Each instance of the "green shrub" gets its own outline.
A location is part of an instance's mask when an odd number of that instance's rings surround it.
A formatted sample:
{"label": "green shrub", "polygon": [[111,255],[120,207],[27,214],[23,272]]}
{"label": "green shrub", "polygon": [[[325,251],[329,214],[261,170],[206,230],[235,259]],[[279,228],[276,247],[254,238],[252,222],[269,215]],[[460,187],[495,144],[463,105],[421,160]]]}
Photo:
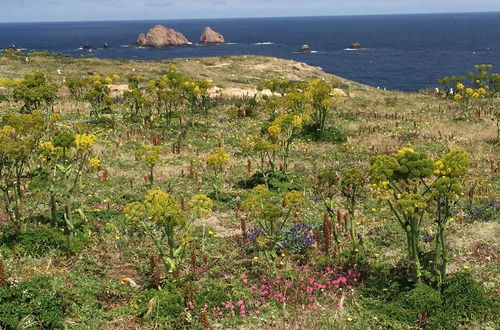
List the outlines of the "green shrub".
{"label": "green shrub", "polygon": [[404,290],[405,286],[401,286],[391,280],[391,275],[381,272],[363,291],[363,295],[370,299],[366,305],[379,317],[391,323],[400,323],[411,327],[415,326],[434,329],[452,329],[466,323],[480,320],[494,311],[491,300],[486,297],[480,285],[474,280],[470,274],[462,273],[449,275],[443,285],[442,293],[428,285],[421,283],[410,290]]}
{"label": "green shrub", "polygon": [[62,232],[54,228],[42,226],[36,226],[38,227],[29,228],[15,239],[15,244],[17,251],[21,254],[30,255],[36,257],[40,257],[52,250],[66,250],[68,246],[66,237]]}
{"label": "green shrub", "polygon": [[58,328],[62,326],[62,318],[66,311],[66,307],[61,296],[53,290],[51,283],[47,277],[40,277],[21,282],[17,286],[10,288],[0,288],[0,327],[8,329],[15,329],[20,328],[24,318],[32,318],[36,320],[39,328]]}
{"label": "green shrub", "polygon": [[320,131],[319,126],[313,124],[305,126],[302,133],[302,137],[307,139],[311,139],[315,141],[328,142],[337,144],[347,142],[347,137],[350,135],[347,131],[339,127],[335,126],[326,127],[323,132]]}
{"label": "green shrub", "polygon": [[[273,171],[269,171],[267,175],[268,186],[270,190],[285,192],[285,191],[294,190],[301,191],[311,186],[308,178],[295,175],[289,172]],[[260,172],[256,172],[247,181],[240,182],[240,186],[247,189],[251,189],[257,186],[265,183],[265,179],[264,175]]]}
{"label": "green shrub", "polygon": [[182,291],[178,289],[175,285],[171,284],[160,290],[152,289],[145,289],[133,299],[133,305],[137,305],[137,315],[147,320],[151,320],[155,322],[159,328],[182,328],[184,321],[185,312],[184,297]]}
{"label": "green shrub", "polygon": [[383,100],[385,100],[385,105],[389,107],[393,107],[396,106],[398,102],[398,98],[396,97],[387,97]]}
{"label": "green shrub", "polygon": [[444,306],[450,314],[453,313],[456,319],[467,320],[473,320],[482,316],[488,310],[491,305],[491,303],[484,293],[483,289],[472,277],[469,273],[457,273],[448,276],[444,282],[443,293]]}
{"label": "green shrub", "polygon": [[218,202],[228,208],[233,209],[236,207],[236,198],[235,194],[221,191],[217,192],[213,191],[208,194],[208,197]]}

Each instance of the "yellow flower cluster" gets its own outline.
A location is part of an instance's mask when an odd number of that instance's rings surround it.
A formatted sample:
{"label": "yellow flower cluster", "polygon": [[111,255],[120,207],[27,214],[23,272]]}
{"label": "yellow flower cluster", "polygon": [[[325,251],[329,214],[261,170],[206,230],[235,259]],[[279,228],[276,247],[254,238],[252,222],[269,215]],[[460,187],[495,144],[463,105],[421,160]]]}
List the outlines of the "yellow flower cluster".
{"label": "yellow flower cluster", "polygon": [[442,160],[437,160],[434,164],[436,167],[435,171],[434,169],[434,174],[439,175],[447,175],[451,173],[453,169],[448,166],[446,166]]}
{"label": "yellow flower cluster", "polygon": [[397,152],[397,155],[402,155],[408,152],[413,153],[415,152],[413,148],[405,147],[401,149]]}
{"label": "yellow flower cluster", "polygon": [[89,152],[90,150],[96,142],[97,138],[94,134],[79,134],[75,135],[75,143],[77,151],[83,153]]}
{"label": "yellow flower cluster", "polygon": [[269,134],[272,138],[278,138],[281,132],[281,127],[279,125],[275,124],[270,126],[269,126],[267,130]]}
{"label": "yellow flower cluster", "polygon": [[89,164],[91,168],[91,169],[96,170],[100,169],[102,165],[102,161],[97,157],[94,157],[89,160]]}
{"label": "yellow flower cluster", "polygon": [[303,120],[302,117],[298,116],[299,115],[294,115],[292,120],[292,124],[294,128],[298,130],[302,129],[302,124]]}
{"label": "yellow flower cluster", "polygon": [[[45,141],[47,142],[42,142],[39,147],[40,153],[44,160],[46,161],[50,161],[62,156],[63,154],[63,149],[60,147],[55,147],[52,141]],[[65,157],[73,157],[73,153],[70,148],[69,150],[66,150]]]}
{"label": "yellow flower cluster", "polygon": [[151,190],[146,194],[143,204],[148,215],[152,217],[153,221],[160,225],[178,225],[182,224],[185,220],[185,216],[181,209],[180,210],[179,204],[176,199],[169,194],[159,189]]}
{"label": "yellow flower cluster", "polygon": [[201,215],[205,215],[210,213],[212,211],[213,203],[212,199],[203,194],[195,194],[188,203],[188,205],[192,211]]}
{"label": "yellow flower cluster", "polygon": [[304,199],[302,195],[299,191],[293,190],[285,194],[283,201],[287,208],[294,209],[299,209],[301,205],[304,201]]}
{"label": "yellow flower cluster", "polygon": [[484,97],[486,97],[487,91],[488,90],[482,87],[481,87],[477,89],[470,88],[465,88],[463,84],[460,83],[456,85],[457,93],[453,96],[454,100],[458,102],[460,101],[472,99],[478,99]]}
{"label": "yellow flower cluster", "polygon": [[374,197],[378,199],[380,201],[384,201],[389,200],[390,196],[394,194],[394,190],[393,189],[389,187],[389,181],[380,181],[380,182],[372,184],[373,196]]}
{"label": "yellow flower cluster", "polygon": [[259,185],[255,187],[254,187],[249,194],[242,204],[243,209],[247,211],[255,211],[259,209],[262,205],[270,196],[270,192],[266,186],[264,185]]}
{"label": "yellow flower cluster", "polygon": [[224,148],[216,148],[214,153],[210,154],[207,158],[207,165],[211,167],[221,167],[226,164],[229,160],[229,156]]}
{"label": "yellow flower cluster", "polygon": [[55,152],[55,148],[52,142],[51,141],[47,141],[42,143],[41,142],[40,149],[41,153],[45,155],[49,155],[54,153]]}

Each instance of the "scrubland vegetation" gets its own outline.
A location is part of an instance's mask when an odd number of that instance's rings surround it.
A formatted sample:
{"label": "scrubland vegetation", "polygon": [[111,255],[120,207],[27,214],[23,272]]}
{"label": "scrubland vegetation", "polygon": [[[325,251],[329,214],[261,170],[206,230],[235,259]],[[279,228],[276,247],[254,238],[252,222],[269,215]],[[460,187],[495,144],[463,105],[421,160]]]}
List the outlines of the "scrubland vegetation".
{"label": "scrubland vegetation", "polygon": [[287,60],[253,56],[145,61],[77,59],[56,54],[5,52],[0,57],[0,328],[191,329],[416,329],[495,328],[499,326],[500,180],[500,78],[489,65],[478,65],[468,77],[446,77],[438,81],[441,88],[413,94],[379,90],[327,74],[317,68]]}

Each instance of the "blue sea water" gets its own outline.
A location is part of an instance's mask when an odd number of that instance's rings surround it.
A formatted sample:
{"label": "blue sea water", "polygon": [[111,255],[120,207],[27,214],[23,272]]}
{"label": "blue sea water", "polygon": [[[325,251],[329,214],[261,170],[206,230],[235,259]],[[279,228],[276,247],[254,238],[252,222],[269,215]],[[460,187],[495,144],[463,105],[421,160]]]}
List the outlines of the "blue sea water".
{"label": "blue sea water", "polygon": [[[237,55],[263,55],[291,59],[322,67],[324,71],[376,87],[405,91],[414,91],[435,86],[437,79],[446,75],[467,74],[475,64],[490,63],[500,72],[500,13],[466,13],[460,14],[393,15],[274,18],[134,21],[35,23],[0,23],[0,48],[13,44],[28,50],[46,50],[78,56],[89,52],[80,48],[86,43],[99,48],[92,52],[96,58],[137,58],[143,60],[166,58]],[[162,24],[182,32],[194,45],[188,47],[160,49],[141,48],[127,46],[134,43],[139,33],[144,32],[156,24]],[[195,46],[205,25],[210,27],[224,35],[229,44],[221,46]],[[299,54],[295,51],[303,44],[309,44],[316,52],[308,54]],[[354,42],[358,42],[366,46],[364,50],[350,51],[345,48]],[[101,48],[105,41],[110,45],[109,49]]]}

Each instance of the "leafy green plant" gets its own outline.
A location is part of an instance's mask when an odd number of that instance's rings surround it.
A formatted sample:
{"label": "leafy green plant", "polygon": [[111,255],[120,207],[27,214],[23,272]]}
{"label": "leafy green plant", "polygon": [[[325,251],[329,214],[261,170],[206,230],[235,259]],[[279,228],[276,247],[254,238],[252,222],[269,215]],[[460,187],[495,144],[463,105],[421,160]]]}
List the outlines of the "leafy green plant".
{"label": "leafy green plant", "polygon": [[342,194],[346,200],[345,205],[348,211],[349,215],[350,227],[350,231],[352,243],[352,251],[356,260],[359,253],[359,243],[357,235],[356,226],[355,211],[358,198],[365,182],[365,177],[362,172],[358,169],[354,168],[349,168],[344,170],[341,174],[340,185]]}
{"label": "leafy green plant", "polygon": [[494,311],[495,305],[485,296],[482,287],[467,273],[457,273],[449,276],[443,284],[442,292],[421,282],[413,288],[408,289],[395,285],[384,287],[382,291],[378,287],[377,295],[384,291],[383,297],[381,296],[379,301],[375,300],[368,301],[366,305],[381,319],[397,327],[418,327],[438,329],[449,329],[456,328],[465,323],[472,321],[477,321]]}

